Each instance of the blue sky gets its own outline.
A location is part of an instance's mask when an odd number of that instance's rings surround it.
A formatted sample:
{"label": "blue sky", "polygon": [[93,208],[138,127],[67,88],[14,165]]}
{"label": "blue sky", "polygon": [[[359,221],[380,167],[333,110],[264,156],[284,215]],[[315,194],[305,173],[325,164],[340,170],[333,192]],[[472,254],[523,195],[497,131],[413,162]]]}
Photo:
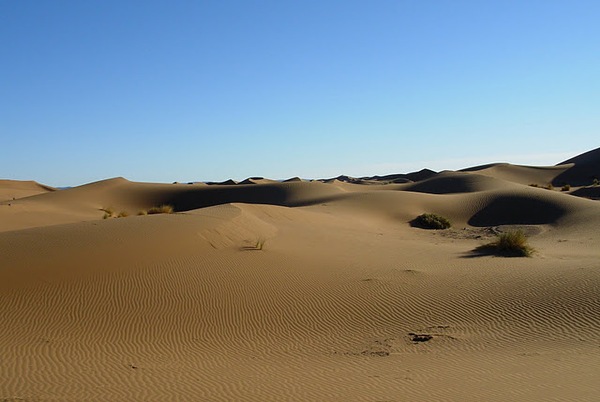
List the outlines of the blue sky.
{"label": "blue sky", "polygon": [[255,175],[276,178],[399,173],[425,168],[452,169],[499,161],[527,164],[552,164],[600,145],[600,1],[534,1],[467,1],[455,0],[337,1],[151,1],[33,1],[4,0],[0,2],[0,178],[33,179],[51,185],[75,185],[120,175],[132,180],[157,182],[240,179]]}

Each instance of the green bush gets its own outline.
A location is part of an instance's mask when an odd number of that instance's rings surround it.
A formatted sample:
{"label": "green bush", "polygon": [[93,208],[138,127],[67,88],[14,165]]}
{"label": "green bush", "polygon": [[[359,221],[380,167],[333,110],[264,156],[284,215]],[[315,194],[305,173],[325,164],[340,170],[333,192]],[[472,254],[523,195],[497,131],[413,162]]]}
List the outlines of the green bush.
{"label": "green bush", "polygon": [[426,214],[419,215],[416,219],[416,224],[423,228],[430,229],[446,229],[451,227],[451,223],[448,219],[437,214],[425,213]]}

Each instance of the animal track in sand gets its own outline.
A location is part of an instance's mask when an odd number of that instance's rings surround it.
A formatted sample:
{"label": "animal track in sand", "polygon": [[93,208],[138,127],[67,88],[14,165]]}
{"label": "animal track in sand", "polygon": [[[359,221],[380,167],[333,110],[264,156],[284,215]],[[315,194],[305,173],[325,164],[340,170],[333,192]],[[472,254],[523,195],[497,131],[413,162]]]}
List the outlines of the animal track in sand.
{"label": "animal track in sand", "polygon": [[433,326],[428,326],[418,332],[409,332],[408,334],[410,337],[412,343],[414,344],[427,342],[437,337],[450,339],[455,341],[455,337],[444,333],[436,332],[431,332],[431,330],[435,330],[442,331],[449,329],[451,325],[435,325]]}
{"label": "animal track in sand", "polygon": [[423,327],[416,332],[408,332],[408,339],[404,336],[381,338],[368,340],[358,351],[352,352],[345,352],[339,353],[348,356],[384,357],[396,354],[401,354],[409,349],[405,349],[407,344],[417,344],[429,342],[435,338],[455,340],[458,339],[453,336],[443,333],[445,331],[450,328],[450,325],[435,325],[431,326]]}
{"label": "animal track in sand", "polygon": [[[352,352],[345,352],[341,353],[342,355],[351,356],[381,357],[388,357],[393,352],[394,346],[394,342],[397,338],[385,338],[383,339],[376,339],[369,341],[367,345],[362,347],[360,351]],[[334,354],[338,354],[335,351]]]}
{"label": "animal track in sand", "polygon": [[379,357],[386,357],[390,355],[393,345],[394,338],[388,338],[380,340],[376,339],[364,350],[360,354],[364,356]]}

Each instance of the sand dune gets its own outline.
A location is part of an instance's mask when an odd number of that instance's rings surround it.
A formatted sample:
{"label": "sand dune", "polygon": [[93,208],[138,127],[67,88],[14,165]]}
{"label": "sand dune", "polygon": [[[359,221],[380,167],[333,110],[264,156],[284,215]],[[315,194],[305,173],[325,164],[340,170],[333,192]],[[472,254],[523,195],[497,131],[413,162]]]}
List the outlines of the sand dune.
{"label": "sand dune", "polygon": [[564,172],[559,175],[553,180],[556,185],[562,185],[565,183],[569,183],[576,186],[586,186],[592,184],[596,180],[600,180],[600,148],[598,148],[577,156],[561,163],[558,165],[567,167]]}
{"label": "sand dune", "polygon": [[543,167],[514,165],[506,163],[499,163],[464,169],[463,172],[475,172],[479,174],[488,176],[525,185],[534,184],[542,186],[553,183],[555,178],[566,171],[568,167],[563,165],[559,166]]}
{"label": "sand dune", "polygon": [[6,201],[13,200],[57,190],[52,187],[40,184],[34,181],[1,180],[0,181],[0,201]]}
{"label": "sand dune", "polygon": [[[283,183],[261,178],[217,185],[136,183],[120,178],[0,202],[0,316],[5,329],[0,336],[0,400],[122,401],[211,400],[286,401],[415,401],[597,400],[600,369],[600,234],[600,202],[561,191],[530,187],[528,183],[549,183],[574,166],[589,166],[572,183],[584,183],[598,160],[594,153],[560,166],[544,168],[497,165],[436,174],[376,176],[354,180],[306,181],[296,178]],[[536,252],[531,258],[505,258],[474,253],[475,248],[511,228],[525,229]],[[436,232],[410,226],[410,221],[423,212],[441,213],[453,222],[453,228]],[[177,213],[137,216],[137,211],[164,204],[171,204]],[[129,213],[129,217],[101,219],[108,208]]]}

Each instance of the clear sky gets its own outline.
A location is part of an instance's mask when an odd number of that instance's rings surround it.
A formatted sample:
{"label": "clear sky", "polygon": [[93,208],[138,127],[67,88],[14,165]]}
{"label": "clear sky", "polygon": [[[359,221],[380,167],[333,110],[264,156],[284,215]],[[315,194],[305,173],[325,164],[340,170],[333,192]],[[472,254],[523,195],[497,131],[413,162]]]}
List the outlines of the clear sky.
{"label": "clear sky", "polygon": [[600,146],[600,1],[555,0],[393,0],[296,0],[133,1],[91,0],[0,0],[0,178],[31,179],[52,185],[76,185],[120,175],[134,181],[203,181],[262,176],[279,179],[295,176],[314,178],[345,174],[357,176],[407,172],[423,168],[454,169],[490,162],[553,164],[574,155]]}

